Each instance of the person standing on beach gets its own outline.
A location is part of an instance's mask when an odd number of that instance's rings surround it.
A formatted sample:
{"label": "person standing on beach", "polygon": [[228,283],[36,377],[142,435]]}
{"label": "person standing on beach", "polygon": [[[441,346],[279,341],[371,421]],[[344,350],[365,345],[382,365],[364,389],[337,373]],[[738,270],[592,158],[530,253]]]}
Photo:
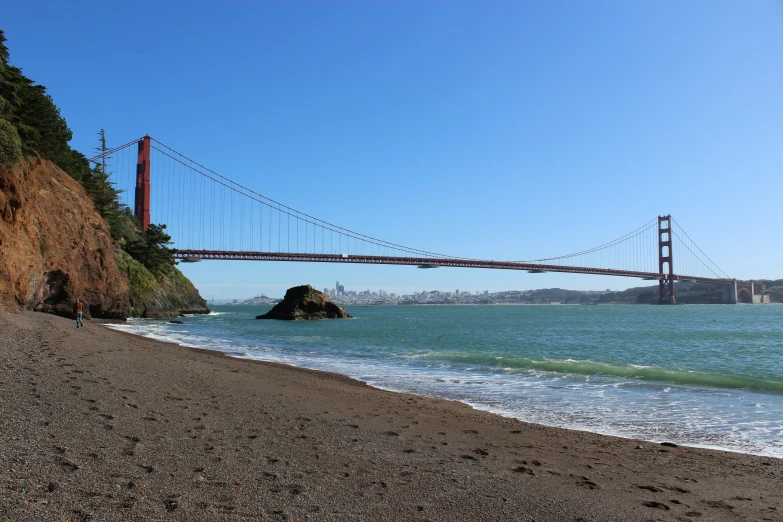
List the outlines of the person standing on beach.
{"label": "person standing on beach", "polygon": [[84,306],[80,299],[76,297],[76,302],[74,306],[74,312],[76,316],[76,327],[79,328],[80,326],[83,327],[83,318]]}

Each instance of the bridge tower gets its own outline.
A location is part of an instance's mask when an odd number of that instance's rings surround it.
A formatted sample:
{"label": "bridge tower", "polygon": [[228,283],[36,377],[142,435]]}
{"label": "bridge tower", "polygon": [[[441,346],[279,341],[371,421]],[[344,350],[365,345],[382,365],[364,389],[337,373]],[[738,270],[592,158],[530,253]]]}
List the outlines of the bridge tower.
{"label": "bridge tower", "polygon": [[674,276],[672,254],[671,215],[658,216],[659,246],[659,304],[676,304],[674,284]]}
{"label": "bridge tower", "polygon": [[143,230],[147,230],[150,223],[150,153],[151,139],[148,134],[138,142],[138,151],[137,170],[135,194],[134,213],[141,224]]}

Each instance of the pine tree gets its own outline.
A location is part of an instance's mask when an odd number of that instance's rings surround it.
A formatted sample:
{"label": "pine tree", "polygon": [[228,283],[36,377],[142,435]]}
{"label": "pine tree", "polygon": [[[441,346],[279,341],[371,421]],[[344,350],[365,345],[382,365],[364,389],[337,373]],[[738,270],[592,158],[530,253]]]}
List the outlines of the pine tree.
{"label": "pine tree", "polygon": [[116,189],[111,181],[111,172],[107,172],[107,158],[106,153],[108,150],[104,128],[98,132],[99,138],[99,146],[95,149],[102,157],[101,162],[96,164],[91,173],[90,179],[86,187],[95,202],[96,208],[101,215],[108,218],[120,210],[119,196],[121,192]]}
{"label": "pine tree", "polygon": [[144,265],[149,271],[158,276],[168,274],[176,263],[173,256],[176,250],[168,246],[173,244],[170,236],[165,233],[166,225],[150,224],[147,230],[143,232],[140,238],[136,240],[128,242],[125,250],[135,259]]}

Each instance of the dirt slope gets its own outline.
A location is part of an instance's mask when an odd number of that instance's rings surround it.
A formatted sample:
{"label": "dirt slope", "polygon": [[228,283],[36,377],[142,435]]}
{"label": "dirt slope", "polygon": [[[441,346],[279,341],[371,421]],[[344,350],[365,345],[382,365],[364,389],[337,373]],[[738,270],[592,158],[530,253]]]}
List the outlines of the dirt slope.
{"label": "dirt slope", "polygon": [[22,308],[69,316],[76,296],[87,302],[88,317],[123,318],[127,316],[128,302],[128,280],[118,269],[113,253],[114,249],[107,222],[95,211],[92,201],[81,185],[49,161],[38,158],[27,158],[11,170],[0,170],[0,306],[7,309]]}

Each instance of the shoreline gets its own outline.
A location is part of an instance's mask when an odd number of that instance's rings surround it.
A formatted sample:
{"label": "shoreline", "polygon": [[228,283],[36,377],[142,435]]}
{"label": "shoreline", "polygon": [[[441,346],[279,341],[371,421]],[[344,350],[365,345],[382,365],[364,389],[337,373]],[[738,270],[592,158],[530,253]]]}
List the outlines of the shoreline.
{"label": "shoreline", "polygon": [[0,513],[10,518],[75,518],[77,512],[94,519],[117,518],[139,520],[175,515],[185,520],[263,517],[268,519],[499,520],[649,520],[783,520],[783,459],[684,446],[673,446],[530,423],[473,408],[465,403],[383,390],[340,374],[230,356],[221,352],[183,346],[94,325],[75,331],[72,321],[44,314],[0,312],[0,366],[6,378],[0,382],[0,432],[0,489]]}
{"label": "shoreline", "polygon": [[[132,331],[111,328],[115,331],[145,339],[168,343],[186,348],[205,350],[210,353],[216,353],[240,360],[281,364],[316,372],[335,373],[382,391],[406,394],[461,403],[476,410],[514,420],[547,427],[652,443],[672,443],[685,447],[705,449],[745,455],[783,459],[779,446],[752,445],[748,443],[731,445],[734,440],[721,439],[723,432],[716,432],[700,438],[704,440],[721,440],[725,445],[704,443],[687,436],[686,431],[669,433],[670,437],[660,436],[660,432],[627,429],[624,433],[622,429],[613,430],[614,425],[610,424],[585,423],[584,427],[577,422],[568,422],[571,418],[559,419],[567,422],[555,423],[546,423],[547,417],[531,419],[516,415],[511,407],[498,407],[502,403],[480,402],[481,396],[472,395],[477,401],[469,401],[466,394],[444,392],[443,389],[415,387],[395,386],[393,382],[378,383],[365,381],[358,377],[351,376],[349,368],[331,369],[320,367],[297,366],[295,362],[283,362],[255,357],[245,348],[238,347],[236,351],[223,351],[220,346],[205,348],[183,344],[175,338],[149,331]],[[772,388],[748,388],[749,384],[743,386],[726,386],[714,389],[698,381],[677,381],[677,384],[699,388],[713,392],[722,389],[727,391],[773,393]],[[127,322],[104,320],[106,325],[128,326]],[[227,311],[212,312],[219,316]],[[644,379],[640,378],[640,382],[645,383]]]}

